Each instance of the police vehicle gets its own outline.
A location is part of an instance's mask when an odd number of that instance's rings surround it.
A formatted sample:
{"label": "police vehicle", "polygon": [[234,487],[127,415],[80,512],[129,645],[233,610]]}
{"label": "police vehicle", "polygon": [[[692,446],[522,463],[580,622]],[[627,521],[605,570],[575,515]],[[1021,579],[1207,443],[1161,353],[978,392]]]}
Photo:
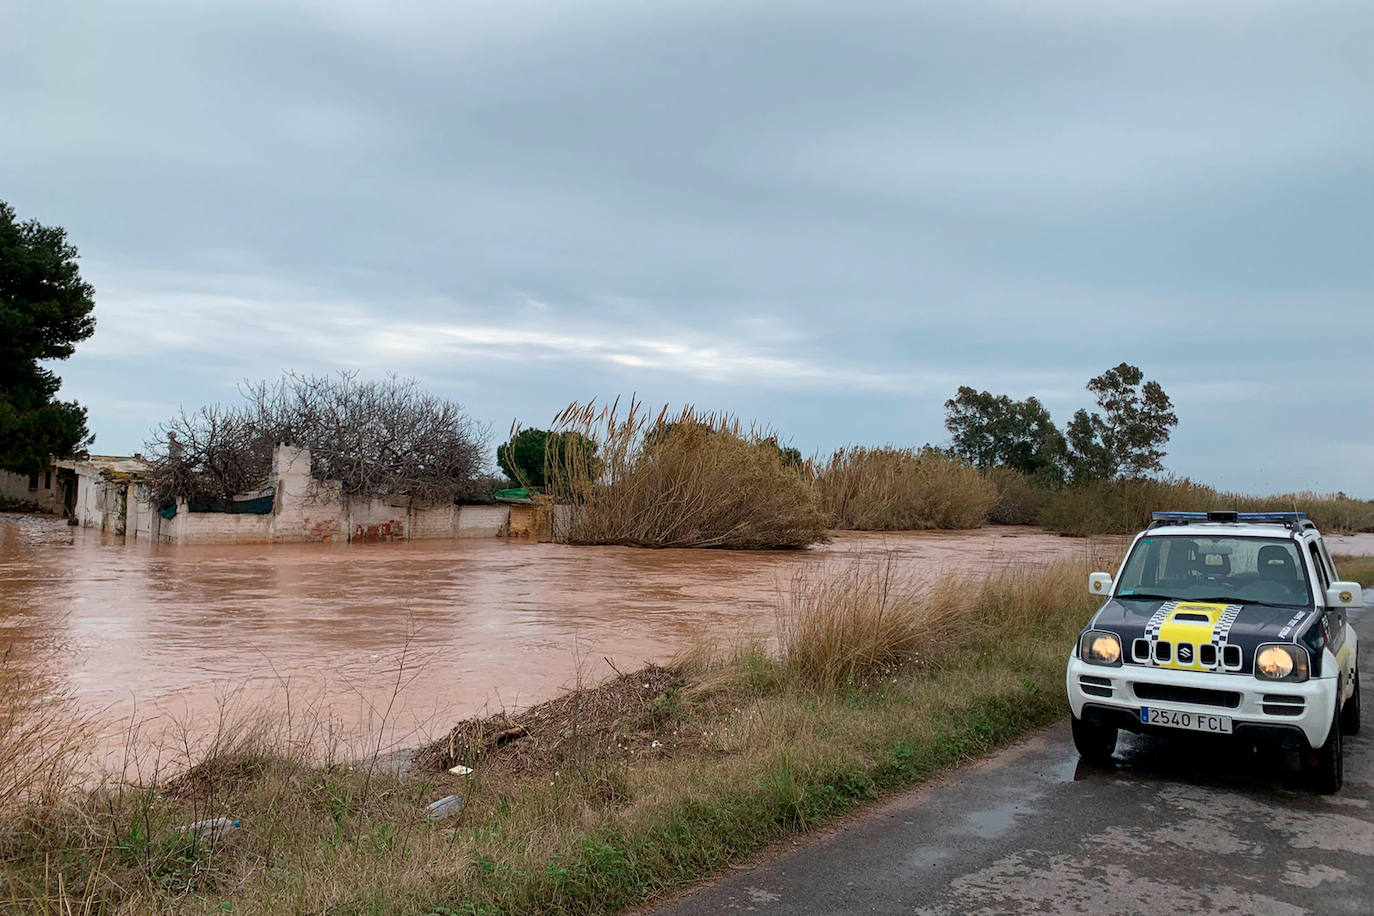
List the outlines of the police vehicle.
{"label": "police vehicle", "polygon": [[1107,599],[1082,632],[1068,663],[1067,684],[1075,746],[1086,761],[1102,764],[1110,760],[1120,729],[1150,733],[1203,732],[1300,752],[1305,775],[1319,793],[1337,792],[1343,781],[1343,737],[1361,728],[1357,637],[1348,620],[1348,609],[1363,607],[1361,586],[1340,580],[1317,527],[1303,513],[1153,512],[1151,526],[1136,536],[1117,574],[1092,573],[1088,591]]}

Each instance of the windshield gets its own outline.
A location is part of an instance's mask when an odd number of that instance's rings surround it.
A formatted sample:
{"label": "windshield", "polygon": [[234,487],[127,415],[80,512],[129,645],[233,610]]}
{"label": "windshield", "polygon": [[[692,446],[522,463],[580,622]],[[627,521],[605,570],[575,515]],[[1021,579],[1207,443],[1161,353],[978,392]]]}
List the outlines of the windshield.
{"label": "windshield", "polygon": [[1195,600],[1219,600],[1300,606],[1310,606],[1312,599],[1305,566],[1294,542],[1278,538],[1228,537],[1213,538],[1175,535],[1151,535],[1138,540],[1124,567],[1115,591],[1118,598],[1141,597]]}

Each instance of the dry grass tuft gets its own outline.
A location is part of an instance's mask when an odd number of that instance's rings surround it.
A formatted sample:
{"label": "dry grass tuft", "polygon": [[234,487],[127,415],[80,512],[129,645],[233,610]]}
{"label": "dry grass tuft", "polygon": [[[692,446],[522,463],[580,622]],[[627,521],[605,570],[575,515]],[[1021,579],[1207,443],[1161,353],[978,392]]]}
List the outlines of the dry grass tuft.
{"label": "dry grass tuft", "polygon": [[[68,694],[55,676],[20,663],[12,645],[0,657],[0,823],[19,808],[47,806],[60,798],[73,783],[79,784],[86,774],[85,761],[93,729],[90,720],[77,714]],[[41,655],[43,647],[30,645],[25,650]]]}
{"label": "dry grass tuft", "polygon": [[613,544],[647,547],[696,547],[750,549],[801,548],[825,539],[826,527],[809,484],[806,469],[790,460],[773,436],[743,426],[730,415],[698,413],[690,406],[671,416],[666,407],[654,418],[635,400],[622,415],[618,401],[598,410],[593,403],[571,405],[554,420],[555,431],[581,434],[597,443],[596,454],[574,448],[550,457],[545,474],[552,493],[572,500],[575,507],[566,535],[569,542],[579,544]]}
{"label": "dry grass tuft", "polygon": [[815,581],[803,576],[794,581],[788,611],[779,617],[779,641],[782,663],[811,687],[831,688],[856,684],[890,674],[908,665],[933,661],[980,636],[1009,627],[1020,633],[1038,629],[1066,607],[1090,609],[1092,600],[1080,597],[1087,574],[1105,560],[1062,561],[1045,567],[1003,566],[984,574],[966,573],[941,576],[933,582],[895,572],[891,561],[856,561],[844,574]]}
{"label": "dry grass tuft", "polygon": [[835,452],[817,474],[816,484],[821,503],[835,528],[850,530],[967,529],[981,526],[998,500],[998,488],[971,465],[930,450],[888,447],[850,447]]}

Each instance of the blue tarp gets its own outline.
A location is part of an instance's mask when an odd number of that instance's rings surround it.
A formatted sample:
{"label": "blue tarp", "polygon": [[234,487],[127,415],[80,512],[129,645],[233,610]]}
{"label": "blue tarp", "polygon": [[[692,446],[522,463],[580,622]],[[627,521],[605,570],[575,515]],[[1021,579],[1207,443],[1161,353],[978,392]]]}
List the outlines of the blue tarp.
{"label": "blue tarp", "polygon": [[[196,513],[207,513],[216,512],[232,514],[271,514],[274,503],[274,495],[244,500],[207,499],[196,499],[188,502],[188,511]],[[177,512],[176,504],[159,509],[160,516],[165,519],[173,519]]]}

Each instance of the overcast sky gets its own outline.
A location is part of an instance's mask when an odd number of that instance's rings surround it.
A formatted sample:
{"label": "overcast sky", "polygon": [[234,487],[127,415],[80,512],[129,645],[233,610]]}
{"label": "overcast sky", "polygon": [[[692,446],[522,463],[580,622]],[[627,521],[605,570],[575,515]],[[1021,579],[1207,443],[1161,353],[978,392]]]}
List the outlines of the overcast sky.
{"label": "overcast sky", "polygon": [[637,392],[649,402],[690,402],[771,423],[806,453],[852,443],[944,442],[943,402],[961,384],[1045,400],[1061,424],[1089,401],[1085,380],[1124,360],[1138,364],[1174,398],[1181,421],[1166,462],[1171,472],[1253,492],[1314,488],[1374,497],[1374,13],[1371,3],[1199,0],[892,3],[668,2],[193,2],[14,0],[0,7],[0,195],[24,216],[67,227],[97,294],[98,331],[60,370],[66,395],[89,405],[99,453],[131,453],[176,408],[234,398],[236,382],[291,369],[410,373],[504,433],[512,421],[542,425],[570,400]]}

